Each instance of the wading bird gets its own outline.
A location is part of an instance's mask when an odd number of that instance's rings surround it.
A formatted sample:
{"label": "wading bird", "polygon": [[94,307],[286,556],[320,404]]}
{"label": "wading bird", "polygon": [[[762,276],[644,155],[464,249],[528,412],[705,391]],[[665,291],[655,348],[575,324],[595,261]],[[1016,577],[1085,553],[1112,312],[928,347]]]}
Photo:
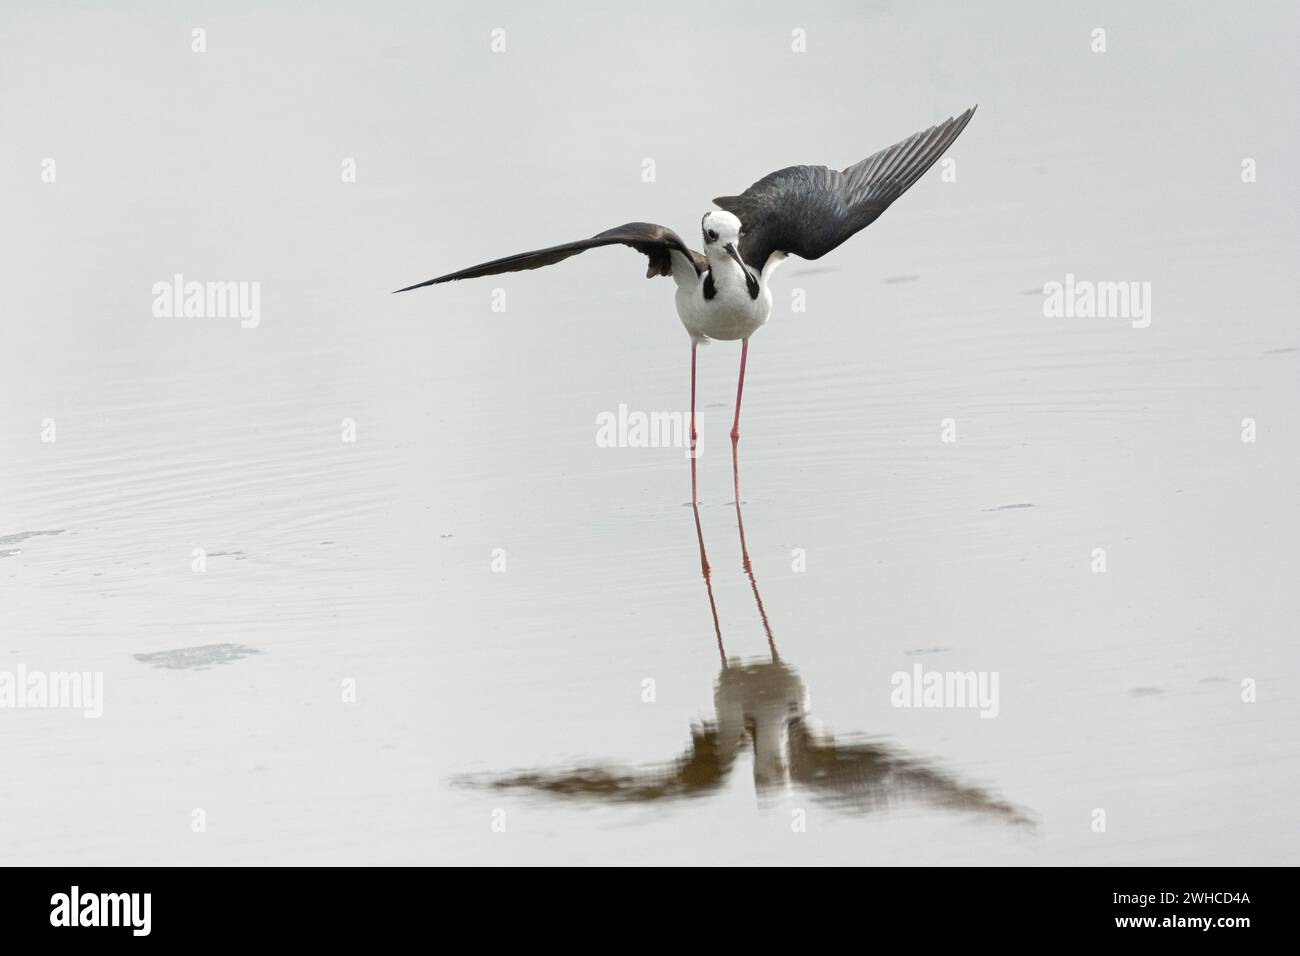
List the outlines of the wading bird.
{"label": "wading bird", "polygon": [[695,408],[696,356],[698,345],[711,339],[742,341],[732,441],[738,440],[740,410],[749,337],[768,320],[773,302],[768,283],[775,268],[789,255],[816,261],[875,220],[938,160],[967,125],[975,107],[838,171],[822,166],[791,166],[766,175],[740,194],[713,200],[722,209],[704,214],[701,225],[705,253],[690,250],[676,232],[660,224],[629,222],[586,239],[504,257],[397,290],[403,292],[429,285],[548,266],[593,248],[616,244],[627,245],[648,256],[647,277],[672,276],[677,286],[676,310],[691,339],[691,447],[696,445]]}

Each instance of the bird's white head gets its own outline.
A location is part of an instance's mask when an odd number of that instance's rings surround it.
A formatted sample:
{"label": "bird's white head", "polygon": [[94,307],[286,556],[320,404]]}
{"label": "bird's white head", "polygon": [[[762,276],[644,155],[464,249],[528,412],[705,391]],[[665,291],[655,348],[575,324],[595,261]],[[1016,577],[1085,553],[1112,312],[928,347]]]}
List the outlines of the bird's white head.
{"label": "bird's white head", "polygon": [[701,225],[704,240],[706,247],[716,244],[723,245],[738,242],[742,227],[741,221],[732,213],[724,211],[710,211],[703,216]]}
{"label": "bird's white head", "polygon": [[715,269],[729,257],[745,272],[745,266],[738,249],[738,245],[742,231],[742,224],[738,217],[727,211],[711,211],[703,216],[701,225],[705,247],[705,252]]}

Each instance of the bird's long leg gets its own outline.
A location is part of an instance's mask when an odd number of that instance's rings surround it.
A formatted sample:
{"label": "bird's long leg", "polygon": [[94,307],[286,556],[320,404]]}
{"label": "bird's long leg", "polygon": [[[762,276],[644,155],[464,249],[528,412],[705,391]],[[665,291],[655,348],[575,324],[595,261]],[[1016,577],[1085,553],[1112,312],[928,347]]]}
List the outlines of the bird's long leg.
{"label": "bird's long leg", "polygon": [[[702,575],[704,579],[712,616],[717,645],[723,666],[727,664],[726,654],[722,638],[717,610],[711,582],[711,570],[707,558],[702,530],[701,518],[697,501],[693,500],[692,505],[699,549]],[[691,458],[691,464],[693,489],[695,484],[697,463],[695,458]]]}
{"label": "bird's long leg", "polygon": [[696,365],[698,341],[692,337],[691,367],[690,430],[690,444],[692,453],[694,453],[697,437],[695,412],[696,402]]}
{"label": "bird's long leg", "polygon": [[768,619],[762,602],[746,543],[739,488],[738,467],[738,445],[733,440],[733,485],[735,496],[735,504],[743,564],[743,568],[749,579],[764,631],[768,641],[771,657],[774,662],[780,660]]}
{"label": "bird's long leg", "polygon": [[696,406],[696,373],[698,341],[692,336],[690,403],[690,456],[692,463],[692,504],[693,508],[698,501],[696,467],[697,434],[695,410]]}
{"label": "bird's long leg", "polygon": [[738,382],[735,413],[731,437],[734,444],[739,439],[739,422],[747,355],[748,339],[742,340],[742,347]]}

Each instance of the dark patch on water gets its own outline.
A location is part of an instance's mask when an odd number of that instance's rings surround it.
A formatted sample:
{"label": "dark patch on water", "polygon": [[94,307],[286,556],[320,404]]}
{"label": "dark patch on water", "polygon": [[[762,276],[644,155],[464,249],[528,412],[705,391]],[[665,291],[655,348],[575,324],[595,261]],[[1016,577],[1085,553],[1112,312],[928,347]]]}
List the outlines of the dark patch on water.
{"label": "dark patch on water", "polygon": [[982,509],[986,512],[995,512],[1000,511],[1026,509],[1034,507],[1033,503],[1013,503],[986,509]]}
{"label": "dark patch on water", "polygon": [[911,282],[919,280],[920,276],[916,274],[907,274],[903,275],[884,277],[883,282],[887,284],[894,284]]}
{"label": "dark patch on water", "polygon": [[1145,686],[1135,688],[1130,691],[1131,695],[1137,697],[1145,697],[1161,695],[1165,693],[1164,688]]}
{"label": "dark patch on water", "polygon": [[157,667],[167,669],[206,669],[214,665],[230,663],[252,655],[262,654],[260,650],[243,645],[230,643],[224,643],[176,649],[172,650],[133,655],[136,660]]}

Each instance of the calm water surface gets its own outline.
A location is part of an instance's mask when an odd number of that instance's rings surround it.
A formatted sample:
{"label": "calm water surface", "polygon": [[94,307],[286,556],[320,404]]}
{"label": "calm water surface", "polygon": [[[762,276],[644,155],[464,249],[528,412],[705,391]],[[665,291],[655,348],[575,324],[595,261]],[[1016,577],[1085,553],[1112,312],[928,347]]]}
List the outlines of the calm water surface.
{"label": "calm water surface", "polygon": [[[103,672],[104,716],[61,710],[0,710],[0,860],[11,863],[1292,863],[1300,862],[1296,546],[1300,338],[1290,275],[1298,248],[1293,54],[1295,15],[1280,4],[1230,22],[1177,5],[1099,9],[1084,19],[1019,3],[992,13],[886,3],[691,7],[691,31],[657,14],[591,12],[565,25],[522,3],[446,14],[415,5],[382,18],[326,8],[306,19],[247,6],[205,12],[208,52],[191,53],[189,11],[8,10],[0,21],[0,121],[14,146],[0,157],[3,346],[0,350],[0,667]],[[790,262],[776,275],[774,319],[751,343],[735,500],[729,431],[738,349],[722,342],[701,351],[700,506],[690,507],[691,464],[680,448],[599,448],[602,412],[686,410],[689,344],[672,310],[672,287],[624,249],[598,251],[550,270],[390,297],[389,290],[470,263],[647,218],[693,235],[708,202],[790,162],[849,163],[978,101],[981,109],[954,149],[955,182],[933,171],[867,232],[819,263]],[[151,285],[173,277],[261,282],[261,321],[154,318]],[[1044,318],[1042,286],[1070,273],[1084,280],[1151,282],[1151,320]],[[925,671],[998,674],[998,712],[893,706],[892,675]],[[741,101],[710,95],[718,74],[740,81]],[[1097,22],[1110,30],[1106,54],[1088,49]],[[491,27],[507,29],[507,53],[490,54]],[[57,159],[57,183],[39,181],[42,158]],[[1241,182],[1242,157],[1257,159],[1258,181]],[[793,28],[807,30],[807,53],[789,51]]]}

